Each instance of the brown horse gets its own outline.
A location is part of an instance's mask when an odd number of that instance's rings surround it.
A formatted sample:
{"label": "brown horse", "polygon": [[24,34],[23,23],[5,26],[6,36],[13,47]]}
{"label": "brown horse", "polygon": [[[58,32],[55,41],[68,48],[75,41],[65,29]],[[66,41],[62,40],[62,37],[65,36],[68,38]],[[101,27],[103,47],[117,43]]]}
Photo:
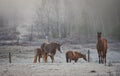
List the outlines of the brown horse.
{"label": "brown horse", "polygon": [[86,57],[87,56],[76,51],[72,52],[74,51],[67,51],[66,54],[66,60],[67,64],[69,62],[71,62],[71,60],[75,60],[73,61],[77,62],[79,58],[83,58],[86,62],[87,61]]}
{"label": "brown horse", "polygon": [[42,53],[41,48],[37,48],[35,54],[34,59],[34,63],[36,63],[37,61],[37,56],[38,58],[38,63],[39,61],[40,63],[40,58],[42,58]]}
{"label": "brown horse", "polygon": [[98,41],[96,47],[98,52],[99,62],[100,63],[105,63],[106,66],[106,60],[107,48],[107,40],[101,37],[101,32],[99,32],[97,33],[98,37]]}
{"label": "brown horse", "polygon": [[53,64],[54,58],[54,54],[55,56],[57,49],[61,54],[62,52],[60,46],[61,48],[61,44],[53,42],[51,43],[43,43],[41,46],[42,53],[44,60],[45,64],[47,62],[47,58],[49,55],[52,61]]}

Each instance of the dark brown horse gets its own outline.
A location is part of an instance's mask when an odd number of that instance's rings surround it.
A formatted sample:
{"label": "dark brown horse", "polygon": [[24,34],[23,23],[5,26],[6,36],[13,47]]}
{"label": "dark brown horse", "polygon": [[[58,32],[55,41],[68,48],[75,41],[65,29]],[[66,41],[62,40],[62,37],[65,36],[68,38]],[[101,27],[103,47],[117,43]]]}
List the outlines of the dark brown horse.
{"label": "dark brown horse", "polygon": [[98,41],[96,47],[98,52],[99,62],[100,63],[105,63],[106,65],[106,60],[107,48],[107,40],[101,37],[101,32],[99,32],[97,33],[98,37]]}
{"label": "dark brown horse", "polygon": [[35,64],[37,61],[37,56],[38,58],[38,62],[40,62],[40,58],[42,58],[42,53],[41,48],[37,48],[35,52],[34,61]]}
{"label": "dark brown horse", "polygon": [[51,43],[43,43],[41,46],[42,53],[44,60],[45,64],[47,62],[47,58],[49,55],[52,61],[53,64],[54,58],[54,54],[55,56],[57,49],[61,54],[62,52],[60,46],[61,48],[61,44],[53,42]]}
{"label": "dark brown horse", "polygon": [[67,64],[69,62],[71,62],[71,60],[75,60],[73,61],[77,62],[79,58],[83,58],[86,62],[87,61],[86,56],[86,55],[79,53],[81,52],[73,51],[67,51],[66,54],[66,60]]}

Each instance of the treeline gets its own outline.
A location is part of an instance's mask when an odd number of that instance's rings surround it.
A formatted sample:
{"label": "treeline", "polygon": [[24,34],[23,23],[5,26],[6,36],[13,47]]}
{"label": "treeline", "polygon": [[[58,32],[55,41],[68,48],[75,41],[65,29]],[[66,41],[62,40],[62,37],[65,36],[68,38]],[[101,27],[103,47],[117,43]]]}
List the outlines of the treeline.
{"label": "treeline", "polygon": [[[97,1],[91,1],[90,3],[86,1],[78,0],[73,1],[65,0],[41,0],[36,7],[36,13],[34,19],[34,25],[33,25],[29,28],[34,28],[30,30],[36,30],[32,32],[36,32],[43,37],[47,36],[46,35],[50,38],[75,38],[73,37],[82,38],[94,38],[96,37],[96,33],[100,31],[103,33],[103,36],[119,40],[120,38],[119,27],[120,29],[120,14],[119,1],[115,1],[111,0],[108,2],[107,0],[103,1],[95,0]],[[103,2],[103,5],[99,5],[100,3],[102,4]],[[92,3],[94,4],[89,4]]]}
{"label": "treeline", "polygon": [[[81,41],[90,39],[94,39],[95,40],[97,33],[98,32],[102,32],[102,35],[109,38],[113,39],[120,40],[120,34],[119,30],[120,26],[120,14],[119,1],[109,0],[109,2],[106,0],[102,1],[98,0],[92,0],[88,1],[80,0],[73,0],[75,1],[69,0],[40,0],[36,5],[36,6],[34,9],[35,15],[34,13],[33,20],[33,24],[29,25],[29,27],[25,27],[27,32],[27,33],[19,31],[21,29],[20,27],[18,31],[18,25],[21,25],[19,24],[18,24],[12,27],[8,25],[5,24],[6,22],[1,16],[0,21],[0,40],[17,40],[21,39],[31,41],[47,38],[50,39],[54,39],[58,38],[61,39],[65,38],[70,39],[77,39]],[[100,5],[101,4],[103,5]]]}

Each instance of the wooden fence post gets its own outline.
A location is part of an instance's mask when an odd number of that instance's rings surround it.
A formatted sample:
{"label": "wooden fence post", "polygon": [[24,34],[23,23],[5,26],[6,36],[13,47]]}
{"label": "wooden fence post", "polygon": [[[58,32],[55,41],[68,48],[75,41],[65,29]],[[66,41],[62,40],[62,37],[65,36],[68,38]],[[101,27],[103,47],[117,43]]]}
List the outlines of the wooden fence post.
{"label": "wooden fence post", "polygon": [[88,62],[90,62],[90,50],[88,50]]}
{"label": "wooden fence post", "polygon": [[9,51],[9,63],[11,63],[11,53]]}

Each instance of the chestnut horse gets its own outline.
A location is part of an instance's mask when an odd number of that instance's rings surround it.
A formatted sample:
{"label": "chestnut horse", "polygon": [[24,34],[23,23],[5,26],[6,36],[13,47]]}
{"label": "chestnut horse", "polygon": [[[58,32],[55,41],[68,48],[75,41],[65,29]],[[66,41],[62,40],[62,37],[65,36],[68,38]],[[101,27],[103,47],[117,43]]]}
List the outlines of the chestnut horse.
{"label": "chestnut horse", "polygon": [[75,60],[73,61],[77,62],[79,58],[83,58],[86,62],[87,61],[86,56],[86,55],[79,53],[81,52],[73,51],[67,51],[66,54],[66,60],[67,64],[69,62],[71,62],[71,60]]}
{"label": "chestnut horse", "polygon": [[40,58],[42,58],[42,53],[41,48],[37,48],[35,52],[34,61],[35,64],[37,61],[37,56],[38,58],[38,62],[40,62]]}
{"label": "chestnut horse", "polygon": [[57,50],[61,53],[62,53],[61,48],[61,44],[53,42],[51,43],[43,43],[41,46],[42,53],[44,60],[45,64],[47,62],[47,58],[49,55],[52,61],[53,64],[54,59],[54,55],[55,55]]}
{"label": "chestnut horse", "polygon": [[106,60],[107,48],[107,40],[101,37],[101,32],[99,32],[97,33],[98,37],[98,41],[96,46],[98,54],[99,59],[99,63],[103,63],[101,64],[105,63],[106,66]]}

